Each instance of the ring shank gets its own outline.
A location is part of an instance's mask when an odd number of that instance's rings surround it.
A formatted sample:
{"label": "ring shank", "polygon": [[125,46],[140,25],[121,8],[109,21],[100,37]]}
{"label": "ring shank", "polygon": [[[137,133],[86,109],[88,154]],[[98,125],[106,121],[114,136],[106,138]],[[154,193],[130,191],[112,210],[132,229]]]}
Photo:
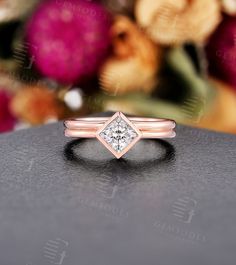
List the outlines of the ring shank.
{"label": "ring shank", "polygon": [[[142,138],[150,139],[155,138],[173,138],[177,135],[176,134],[173,130],[168,130],[170,131],[143,131],[142,134]],[[96,136],[96,131],[86,130],[74,130],[66,129],[65,132],[65,136],[75,138],[95,138]]]}
{"label": "ring shank", "polygon": [[[171,120],[163,119],[148,118],[134,117],[129,117],[129,119],[137,128],[141,130],[146,129],[163,129],[161,128],[170,129],[174,129],[176,125],[175,121]],[[100,127],[110,119],[106,117],[96,117],[94,118],[88,117],[85,118],[71,119],[64,122],[66,128],[71,129],[92,128],[97,129]]]}
{"label": "ring shank", "polygon": [[[142,138],[172,138],[176,136],[174,129],[176,127],[176,123],[172,120],[164,119],[149,118],[135,117],[128,117],[129,121],[131,121],[136,128],[141,132]],[[86,118],[71,119],[64,122],[66,128],[65,132],[65,136],[69,137],[82,138],[95,138],[97,131],[111,118],[107,117],[84,117]]]}

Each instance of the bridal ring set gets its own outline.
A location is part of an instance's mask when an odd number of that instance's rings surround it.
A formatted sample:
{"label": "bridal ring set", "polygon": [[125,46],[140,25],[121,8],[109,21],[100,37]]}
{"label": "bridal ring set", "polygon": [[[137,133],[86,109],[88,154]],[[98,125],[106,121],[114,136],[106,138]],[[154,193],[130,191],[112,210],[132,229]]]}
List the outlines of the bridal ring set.
{"label": "bridal ring set", "polygon": [[65,136],[69,137],[78,138],[96,138],[118,159],[128,152],[140,139],[151,139],[168,138],[172,138],[176,136],[174,129],[176,127],[176,123],[172,120],[140,117],[126,117],[122,112],[117,112],[111,117],[88,117],[73,119],[68,120],[64,122],[65,128]]}

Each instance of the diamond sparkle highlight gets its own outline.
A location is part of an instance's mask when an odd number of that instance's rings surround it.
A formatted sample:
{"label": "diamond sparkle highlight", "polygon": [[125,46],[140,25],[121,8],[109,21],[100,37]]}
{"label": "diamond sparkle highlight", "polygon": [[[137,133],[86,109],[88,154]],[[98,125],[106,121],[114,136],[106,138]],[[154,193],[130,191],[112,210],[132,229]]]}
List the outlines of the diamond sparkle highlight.
{"label": "diamond sparkle highlight", "polygon": [[132,127],[124,120],[120,117],[118,117],[114,120],[99,134],[115,151],[119,153],[123,151],[134,139],[138,137],[138,135]]}
{"label": "diamond sparkle highlight", "polygon": [[142,134],[138,128],[121,112],[117,112],[96,132],[96,136],[99,141],[118,159],[120,158],[130,150],[141,138]]}

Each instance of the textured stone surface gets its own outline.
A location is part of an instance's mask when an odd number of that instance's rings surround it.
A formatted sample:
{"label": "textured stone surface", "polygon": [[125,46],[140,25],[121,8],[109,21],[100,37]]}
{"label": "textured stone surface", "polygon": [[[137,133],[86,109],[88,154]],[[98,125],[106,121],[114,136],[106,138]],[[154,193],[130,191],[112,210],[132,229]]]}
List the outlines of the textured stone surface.
{"label": "textured stone surface", "polygon": [[[236,165],[235,160],[236,140],[235,136],[178,126],[176,139],[165,141],[140,140],[122,159],[118,160],[96,140],[73,141],[63,136],[63,125],[60,123],[0,136],[0,265],[40,265],[59,264],[64,252],[67,254],[61,265],[200,265],[234,265],[236,258],[235,248],[236,244]],[[45,246],[51,239],[60,243],[60,249],[52,263],[45,255]]]}

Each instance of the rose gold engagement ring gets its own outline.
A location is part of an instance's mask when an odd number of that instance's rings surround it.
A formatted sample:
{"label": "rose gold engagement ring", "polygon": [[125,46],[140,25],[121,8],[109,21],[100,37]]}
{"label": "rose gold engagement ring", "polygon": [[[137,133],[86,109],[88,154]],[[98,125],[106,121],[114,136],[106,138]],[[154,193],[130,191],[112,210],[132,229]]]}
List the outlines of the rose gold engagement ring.
{"label": "rose gold engagement ring", "polygon": [[111,117],[88,117],[75,119],[71,119],[64,122],[65,128],[65,136],[69,137],[78,138],[96,138],[118,159],[122,157],[126,153],[142,138],[149,139],[168,138],[172,138],[176,136],[176,133],[174,131],[176,124],[173,120],[139,117],[126,117],[122,112],[117,112]]}

